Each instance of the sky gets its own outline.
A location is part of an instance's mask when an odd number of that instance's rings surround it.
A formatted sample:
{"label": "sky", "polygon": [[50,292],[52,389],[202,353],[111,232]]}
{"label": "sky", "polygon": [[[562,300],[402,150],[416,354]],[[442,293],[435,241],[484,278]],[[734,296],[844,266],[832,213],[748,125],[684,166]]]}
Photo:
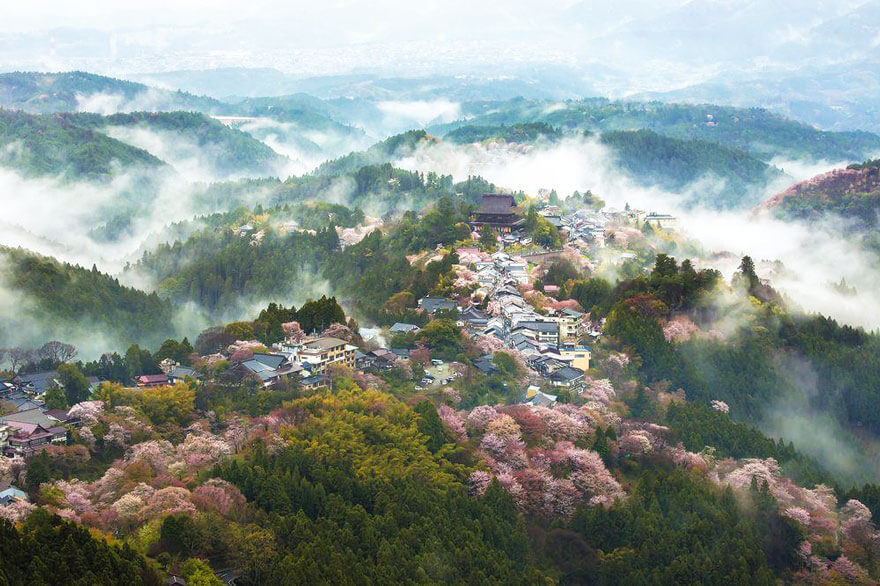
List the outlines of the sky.
{"label": "sky", "polygon": [[157,0],[147,3],[94,0],[87,2],[34,1],[6,3],[0,28],[0,68],[87,69],[108,73],[139,73],[224,66],[270,67],[305,75],[383,69],[434,71],[499,66],[510,68],[537,63],[576,65],[601,62],[613,68],[651,72],[662,62],[674,62],[678,69],[708,75],[716,71],[719,63],[734,60],[746,67],[766,65],[785,55],[775,49],[797,45],[805,52],[812,43],[811,31],[861,5],[866,0],[657,0],[543,0],[520,0],[477,2],[466,0],[399,0],[302,2],[207,0]]}

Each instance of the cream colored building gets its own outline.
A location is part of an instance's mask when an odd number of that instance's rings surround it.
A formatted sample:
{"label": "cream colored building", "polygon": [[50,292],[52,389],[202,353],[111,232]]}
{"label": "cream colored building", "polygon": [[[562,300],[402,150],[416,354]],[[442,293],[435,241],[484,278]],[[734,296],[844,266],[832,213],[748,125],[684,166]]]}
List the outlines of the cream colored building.
{"label": "cream colored building", "polygon": [[676,217],[666,214],[661,214],[651,213],[645,217],[645,222],[653,227],[665,230],[676,230],[679,226],[679,221]]}
{"label": "cream colored building", "polygon": [[559,351],[561,357],[569,361],[569,365],[575,368],[585,371],[589,370],[590,366],[591,352],[591,348],[584,346],[574,346],[570,345],[561,347]]}
{"label": "cream colored building", "polygon": [[351,368],[355,368],[356,346],[351,345],[340,339],[331,337],[323,337],[305,342],[298,348],[293,360],[298,363],[313,374],[323,373],[329,364],[342,364]]}
{"label": "cream colored building", "polygon": [[547,318],[557,323],[559,327],[559,340],[560,344],[566,343],[576,343],[586,334],[586,326],[584,322],[584,314],[580,312],[568,309],[562,309]]}

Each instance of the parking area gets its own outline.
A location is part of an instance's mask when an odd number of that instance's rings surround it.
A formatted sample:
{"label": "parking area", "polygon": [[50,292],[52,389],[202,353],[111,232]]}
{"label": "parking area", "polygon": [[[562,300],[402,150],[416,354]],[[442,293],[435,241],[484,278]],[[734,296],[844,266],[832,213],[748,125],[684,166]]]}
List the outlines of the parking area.
{"label": "parking area", "polygon": [[427,388],[436,388],[448,384],[453,373],[448,363],[444,363],[439,365],[433,365],[426,369],[426,373],[434,377],[432,381],[424,386]]}

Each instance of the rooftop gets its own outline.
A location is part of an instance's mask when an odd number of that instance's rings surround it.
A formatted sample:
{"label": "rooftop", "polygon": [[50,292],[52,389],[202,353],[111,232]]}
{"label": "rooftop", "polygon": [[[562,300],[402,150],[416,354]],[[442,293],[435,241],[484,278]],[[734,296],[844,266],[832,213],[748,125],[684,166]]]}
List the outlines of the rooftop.
{"label": "rooftop", "polygon": [[476,214],[514,214],[516,205],[513,195],[497,194],[484,194],[479,208]]}
{"label": "rooftop", "polygon": [[332,337],[321,337],[306,343],[304,347],[311,350],[323,351],[347,344],[344,340]]}

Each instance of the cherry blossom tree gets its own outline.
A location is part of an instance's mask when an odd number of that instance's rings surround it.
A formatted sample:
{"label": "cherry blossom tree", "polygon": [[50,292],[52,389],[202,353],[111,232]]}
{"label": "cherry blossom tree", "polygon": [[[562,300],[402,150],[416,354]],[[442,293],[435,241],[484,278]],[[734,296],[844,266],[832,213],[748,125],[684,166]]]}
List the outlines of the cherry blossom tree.
{"label": "cherry blossom tree", "polygon": [[600,363],[603,370],[610,378],[619,383],[624,374],[627,367],[630,363],[630,358],[626,353],[613,352]]}
{"label": "cherry blossom tree", "polygon": [[444,397],[451,402],[456,405],[461,402],[462,398],[458,390],[452,387],[448,386],[443,388],[441,392]]}
{"label": "cherry blossom tree", "polygon": [[478,496],[484,494],[490,483],[492,478],[491,474],[482,470],[476,470],[469,476],[469,493],[473,496]]}
{"label": "cherry blossom tree", "polygon": [[253,351],[249,348],[240,348],[235,351],[229,356],[229,360],[234,363],[248,361],[253,355]]}
{"label": "cherry blossom tree", "polygon": [[493,407],[486,405],[481,405],[472,410],[466,419],[466,425],[469,431],[474,434],[482,434],[486,429],[488,425],[491,421],[500,415]]}
{"label": "cherry blossom tree", "polygon": [[663,328],[663,332],[665,339],[669,342],[678,343],[686,341],[700,330],[693,321],[686,316],[677,316],[666,323]]}
{"label": "cherry blossom tree", "polygon": [[409,356],[410,361],[420,364],[422,367],[426,367],[430,365],[430,351],[425,347],[420,345],[417,348],[410,351]]}
{"label": "cherry blossom tree", "polygon": [[22,501],[15,501],[10,504],[5,506],[0,506],[0,518],[6,519],[12,523],[18,523],[24,520],[36,507],[30,503]]}
{"label": "cherry blossom tree", "polygon": [[222,479],[212,478],[194,490],[192,496],[192,500],[201,510],[214,511],[225,517],[238,517],[246,504],[246,499],[237,487]]}
{"label": "cherry blossom tree", "polygon": [[474,343],[478,351],[483,354],[492,354],[504,348],[504,344],[502,340],[493,335],[478,335]]}
{"label": "cherry blossom tree", "polygon": [[322,332],[321,337],[334,337],[345,341],[350,342],[354,336],[354,334],[350,328],[346,325],[334,322]]}
{"label": "cherry blossom tree", "polygon": [[85,401],[76,404],[69,409],[68,414],[68,418],[79,418],[84,426],[94,426],[104,411],[104,405],[102,401],[95,401]]}
{"label": "cherry blossom tree", "polygon": [[190,499],[191,495],[190,491],[185,488],[171,486],[155,491],[146,501],[144,505],[139,512],[139,516],[142,520],[146,520],[178,514],[192,514],[196,512],[195,506]]}
{"label": "cherry blossom tree", "polygon": [[588,400],[602,402],[600,403],[608,404],[615,400],[616,396],[615,390],[610,380],[606,379],[591,379],[581,393],[582,397]]}
{"label": "cherry blossom tree", "polygon": [[177,456],[181,457],[188,467],[198,469],[217,463],[221,458],[233,452],[232,447],[227,443],[221,439],[209,434],[198,435],[191,434],[186,437],[184,441],[176,447]]}
{"label": "cherry blossom tree", "polygon": [[286,341],[290,343],[299,343],[304,339],[305,333],[297,321],[282,323],[282,327]]}
{"label": "cherry blossom tree", "polygon": [[453,409],[447,405],[440,405],[438,408],[438,415],[447,428],[458,440],[462,441],[467,439],[467,432],[463,421],[459,414]]}

